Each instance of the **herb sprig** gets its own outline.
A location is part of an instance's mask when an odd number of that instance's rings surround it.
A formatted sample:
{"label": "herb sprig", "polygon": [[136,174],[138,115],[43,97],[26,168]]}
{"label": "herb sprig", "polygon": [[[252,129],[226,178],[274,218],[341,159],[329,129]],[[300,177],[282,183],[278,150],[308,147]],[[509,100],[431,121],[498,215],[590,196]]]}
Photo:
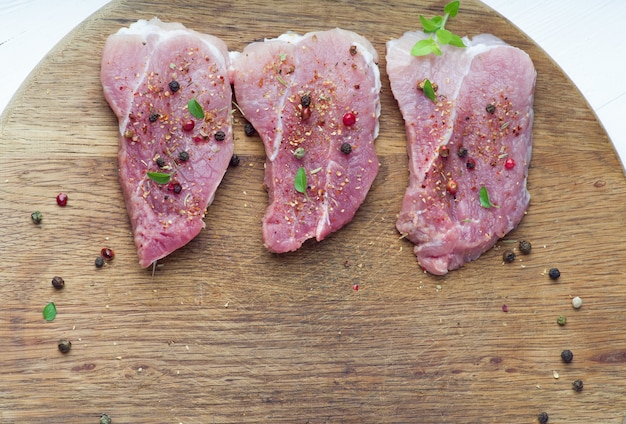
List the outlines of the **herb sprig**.
{"label": "herb sprig", "polygon": [[192,98],[188,103],[188,109],[191,114],[195,117],[199,119],[203,119],[204,117],[204,112],[201,105],[198,102],[195,98]]}
{"label": "herb sprig", "polygon": [[466,47],[462,39],[457,35],[446,29],[445,26],[449,18],[455,17],[458,13],[460,6],[460,0],[449,2],[444,8],[444,16],[435,16],[431,19],[427,19],[421,14],[419,18],[425,33],[432,34],[429,38],[417,42],[413,47],[411,51],[411,55],[416,56],[426,56],[432,53],[438,56],[442,56],[441,45],[451,45],[457,47]]}
{"label": "herb sprig", "polygon": [[151,172],[147,172],[147,176],[158,184],[166,184],[170,181],[171,175],[166,173]]}
{"label": "herb sprig", "polygon": [[301,193],[306,194],[307,183],[307,179],[306,172],[304,168],[305,167],[299,167],[299,168],[296,173],[294,181],[294,186],[297,192]]}
{"label": "herb sprig", "polygon": [[495,208],[499,208],[499,206],[494,205],[491,201],[486,187],[485,186],[481,186],[479,194],[479,198],[481,206],[488,209],[493,207]]}

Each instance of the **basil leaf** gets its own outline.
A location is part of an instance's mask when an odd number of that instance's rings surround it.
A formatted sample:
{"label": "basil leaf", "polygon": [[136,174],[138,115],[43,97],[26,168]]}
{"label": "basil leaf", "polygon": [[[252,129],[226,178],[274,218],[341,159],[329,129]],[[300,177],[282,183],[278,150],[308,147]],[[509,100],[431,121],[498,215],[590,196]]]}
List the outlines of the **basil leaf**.
{"label": "basil leaf", "polygon": [[490,199],[489,194],[485,186],[481,186],[481,188],[479,193],[480,205],[485,208],[498,207],[492,204]]}
{"label": "basil leaf", "polygon": [[455,17],[458,13],[460,6],[460,1],[453,1],[449,3],[444,7],[444,13],[449,15],[451,17]]}
{"label": "basil leaf", "polygon": [[43,309],[43,316],[46,321],[51,321],[55,319],[57,312],[54,302],[49,302]]}
{"label": "basil leaf", "polygon": [[434,89],[430,80],[426,79],[424,81],[423,93],[431,100],[436,102],[436,95]]}
{"label": "basil leaf", "polygon": [[297,171],[295,177],[294,184],[295,190],[303,194],[306,193],[307,183],[306,170],[302,167],[300,167]]}
{"label": "basil leaf", "polygon": [[170,180],[171,176],[170,174],[154,172],[147,172],[147,176],[154,181],[159,184],[167,184]]}
{"label": "basil leaf", "polygon": [[411,51],[411,56],[424,56],[428,55],[433,52],[433,47],[436,46],[436,42],[432,38],[428,38],[430,39],[421,40],[416,43],[413,47]]}
{"label": "basil leaf", "polygon": [[195,117],[199,119],[204,119],[204,112],[201,106],[194,97],[188,103],[188,109],[191,114]]}

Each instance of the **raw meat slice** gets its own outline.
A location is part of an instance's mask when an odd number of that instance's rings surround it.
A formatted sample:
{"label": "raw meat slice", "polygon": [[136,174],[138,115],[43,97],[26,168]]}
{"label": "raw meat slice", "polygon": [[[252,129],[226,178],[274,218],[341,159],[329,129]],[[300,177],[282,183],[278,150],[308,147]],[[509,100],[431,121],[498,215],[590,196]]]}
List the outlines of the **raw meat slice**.
{"label": "raw meat slice", "polygon": [[[405,120],[410,173],[409,182],[396,226],[399,232],[415,244],[414,250],[420,265],[430,273],[442,275],[477,258],[518,225],[526,211],[530,198],[526,185],[532,147],[533,100],[536,72],[529,55],[491,35],[480,35],[470,40],[465,38],[466,48],[443,46],[443,56],[413,57],[410,53],[413,44],[428,36],[420,32],[412,32],[387,43],[387,68],[392,90]],[[431,101],[417,85],[427,79],[437,86],[437,102]]]}
{"label": "raw meat slice", "polygon": [[[109,37],[104,46],[101,69],[101,79],[105,97],[119,121],[119,177],[132,227],[140,265],[146,267],[186,244],[196,236],[205,225],[203,218],[207,207],[211,202],[228,166],[233,150],[231,115],[232,94],[229,76],[230,60],[226,45],[218,38],[192,31],[177,23],[164,23],[155,18],[149,21],[141,20]],[[195,98],[202,111],[195,111],[201,118],[194,117],[187,104]],[[147,173],[169,174],[169,182],[156,182]]]}
{"label": "raw meat slice", "polygon": [[[234,84],[238,105],[262,138],[266,152],[265,183],[269,193],[269,205],[264,216],[262,232],[265,246],[272,252],[282,253],[298,249],[306,240],[314,237],[319,241],[348,223],[364,200],[378,171],[379,163],[373,145],[378,133],[380,78],[377,62],[378,56],[371,44],[361,36],[349,31],[335,29],[299,35],[289,33],[274,39],[248,45],[241,54],[233,54]],[[306,174],[306,190],[297,190],[294,183],[300,167]]]}

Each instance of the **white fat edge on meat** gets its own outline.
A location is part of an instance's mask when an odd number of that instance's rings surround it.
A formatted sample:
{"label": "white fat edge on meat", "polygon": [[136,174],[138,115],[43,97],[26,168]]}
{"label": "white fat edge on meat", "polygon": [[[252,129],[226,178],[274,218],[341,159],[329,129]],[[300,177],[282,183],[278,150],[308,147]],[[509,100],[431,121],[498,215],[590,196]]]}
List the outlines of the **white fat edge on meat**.
{"label": "white fat edge on meat", "polygon": [[[187,28],[180,23],[168,23],[162,22],[159,18],[155,17],[149,21],[141,19],[135,22],[128,27],[120,28],[115,35],[133,35],[144,36],[145,41],[149,35],[158,35],[158,40],[154,45],[153,52],[159,44],[168,39],[183,35],[196,35],[209,49],[212,55],[224,71],[228,74],[228,65],[222,51],[207,39],[206,35]],[[138,87],[142,84],[147,76],[147,72],[152,58],[152,52],[148,52],[148,56],[143,68],[139,73],[141,77],[137,82],[136,86],[132,88],[131,94],[137,92]],[[119,125],[120,134],[123,134],[130,118],[128,112],[124,118]],[[131,109],[133,104],[131,101]]]}

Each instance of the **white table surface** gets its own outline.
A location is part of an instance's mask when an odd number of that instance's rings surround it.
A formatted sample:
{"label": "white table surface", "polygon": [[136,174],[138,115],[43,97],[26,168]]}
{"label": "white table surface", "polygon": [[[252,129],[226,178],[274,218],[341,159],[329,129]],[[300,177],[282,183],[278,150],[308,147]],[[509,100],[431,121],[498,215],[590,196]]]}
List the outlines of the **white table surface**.
{"label": "white table surface", "polygon": [[[626,163],[626,52],[626,0],[482,0],[488,5],[510,20],[545,50],[575,83],[599,118],[614,144],[623,163]],[[15,92],[37,64],[55,44],[88,16],[109,2],[108,0],[0,0],[0,112],[4,110]],[[584,143],[586,140],[571,140],[572,143]],[[416,28],[418,22],[416,9]]]}

